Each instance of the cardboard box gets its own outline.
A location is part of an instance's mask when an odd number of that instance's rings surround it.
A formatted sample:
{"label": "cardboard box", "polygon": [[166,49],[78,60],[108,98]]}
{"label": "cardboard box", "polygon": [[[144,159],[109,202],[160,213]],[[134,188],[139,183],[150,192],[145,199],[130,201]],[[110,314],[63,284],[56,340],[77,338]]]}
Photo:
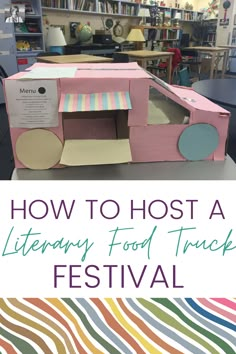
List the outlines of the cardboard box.
{"label": "cardboard box", "polygon": [[4,89],[15,163],[16,168],[45,169],[67,166],[126,163],[131,162],[171,161],[224,160],[230,113],[188,88],[168,85],[132,62],[133,63],[69,64],[60,65],[36,63],[28,71],[19,73],[4,80]]}

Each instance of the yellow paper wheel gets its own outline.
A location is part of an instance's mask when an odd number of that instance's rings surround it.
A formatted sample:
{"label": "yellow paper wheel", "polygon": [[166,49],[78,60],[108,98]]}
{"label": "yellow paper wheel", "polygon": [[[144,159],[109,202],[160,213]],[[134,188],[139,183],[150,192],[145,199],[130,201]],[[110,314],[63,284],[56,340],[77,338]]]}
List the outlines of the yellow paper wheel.
{"label": "yellow paper wheel", "polygon": [[35,169],[42,170],[51,168],[57,164],[60,160],[63,148],[63,145],[59,138],[52,132],[48,130],[42,129],[32,129],[34,130],[29,130],[21,134],[18,138],[16,142],[16,154],[19,161],[26,167],[30,169]]}

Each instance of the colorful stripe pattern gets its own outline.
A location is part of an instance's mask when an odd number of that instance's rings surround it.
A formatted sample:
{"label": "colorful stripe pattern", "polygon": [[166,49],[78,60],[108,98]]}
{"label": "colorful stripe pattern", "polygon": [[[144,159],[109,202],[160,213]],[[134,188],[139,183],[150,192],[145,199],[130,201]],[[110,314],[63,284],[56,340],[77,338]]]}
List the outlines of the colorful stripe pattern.
{"label": "colorful stripe pattern", "polygon": [[236,299],[229,299],[177,298],[173,299],[161,298],[123,298],[88,299],[80,298],[49,298],[45,299],[33,298],[18,299],[14,298],[0,299],[0,354],[84,354],[93,353],[100,354],[104,353],[115,354],[157,354],[161,353],[186,354],[204,354],[208,353],[215,354],[225,353],[236,354]]}
{"label": "colorful stripe pattern", "polygon": [[103,93],[81,94],[62,94],[59,107],[59,112],[72,112],[91,111],[112,110],[119,110],[123,109],[125,110],[132,109],[131,101],[130,99],[129,92],[105,92]]}

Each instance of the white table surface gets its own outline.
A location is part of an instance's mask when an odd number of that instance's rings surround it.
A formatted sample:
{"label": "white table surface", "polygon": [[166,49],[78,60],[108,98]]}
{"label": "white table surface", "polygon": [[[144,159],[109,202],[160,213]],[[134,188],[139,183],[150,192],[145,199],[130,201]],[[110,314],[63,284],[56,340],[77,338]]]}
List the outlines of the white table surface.
{"label": "white table surface", "polygon": [[188,162],[166,162],[144,163],[130,164],[108,165],[73,167],[69,167],[58,169],[41,170],[17,169],[13,170],[12,180],[236,180],[236,164],[228,155],[224,161],[210,161]]}

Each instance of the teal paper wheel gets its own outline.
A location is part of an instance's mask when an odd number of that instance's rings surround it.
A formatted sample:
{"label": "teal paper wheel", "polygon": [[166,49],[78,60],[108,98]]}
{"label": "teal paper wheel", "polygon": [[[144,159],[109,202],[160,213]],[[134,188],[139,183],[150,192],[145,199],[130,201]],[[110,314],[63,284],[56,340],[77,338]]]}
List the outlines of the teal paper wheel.
{"label": "teal paper wheel", "polygon": [[184,130],[180,136],[178,143],[178,147],[180,152],[183,157],[190,161],[196,161],[203,160],[213,153],[218,146],[219,142],[219,135],[217,129],[213,126],[209,124],[195,124],[188,127]]}

